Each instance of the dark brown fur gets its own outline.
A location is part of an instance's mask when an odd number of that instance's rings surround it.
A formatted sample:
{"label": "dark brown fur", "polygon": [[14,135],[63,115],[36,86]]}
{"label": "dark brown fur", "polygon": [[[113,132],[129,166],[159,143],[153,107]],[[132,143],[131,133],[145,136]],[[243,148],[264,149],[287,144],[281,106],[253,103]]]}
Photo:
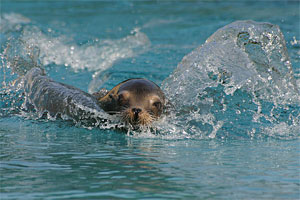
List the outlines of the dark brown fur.
{"label": "dark brown fur", "polygon": [[148,80],[144,79],[129,79],[119,84],[102,97],[97,93],[93,94],[98,97],[99,103],[103,110],[110,114],[120,114],[124,121],[135,126],[138,125],[150,125],[155,119],[159,118],[163,111],[165,106],[165,97],[161,89],[154,83]]}

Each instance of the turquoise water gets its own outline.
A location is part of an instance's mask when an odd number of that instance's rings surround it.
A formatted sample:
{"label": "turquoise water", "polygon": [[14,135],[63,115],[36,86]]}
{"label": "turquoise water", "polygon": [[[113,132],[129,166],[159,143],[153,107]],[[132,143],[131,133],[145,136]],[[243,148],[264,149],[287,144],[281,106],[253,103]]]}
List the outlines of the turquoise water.
{"label": "turquoise water", "polygon": [[[1,20],[0,31],[1,57],[0,80],[1,84],[0,111],[0,140],[1,146],[0,183],[1,199],[177,199],[300,199],[300,160],[299,155],[300,111],[299,102],[300,74],[300,52],[299,1],[264,1],[220,2],[126,1],[110,2],[80,1],[76,2],[64,1],[45,2],[41,1],[1,1]],[[37,62],[43,66],[49,76],[55,80],[69,84],[91,93],[102,87],[110,88],[127,78],[140,77],[147,78],[161,85],[167,95],[177,109],[157,123],[157,134],[146,132],[130,132],[100,127],[86,127],[67,121],[38,118],[35,114],[22,111],[23,96],[20,87],[10,87],[11,83],[17,76],[11,73],[12,59],[18,56],[25,58],[22,67],[26,67],[26,63]],[[284,38],[274,29],[270,31],[272,42],[265,46],[257,46],[258,42],[253,42],[259,34],[254,31],[250,38],[245,32],[237,39],[240,46],[247,54],[246,58],[232,43],[231,37],[224,42],[224,35],[236,25],[213,34],[219,29],[237,20],[252,20],[279,25]],[[273,70],[260,70],[257,66],[271,66]],[[207,42],[201,49],[196,49],[210,37],[211,42]],[[287,50],[281,46],[286,42]]]}

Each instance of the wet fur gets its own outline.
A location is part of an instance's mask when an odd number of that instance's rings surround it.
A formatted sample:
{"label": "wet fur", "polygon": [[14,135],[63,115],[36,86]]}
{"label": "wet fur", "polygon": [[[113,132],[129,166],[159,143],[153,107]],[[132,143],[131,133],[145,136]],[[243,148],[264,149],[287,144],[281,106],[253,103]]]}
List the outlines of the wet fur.
{"label": "wet fur", "polygon": [[126,108],[122,113],[122,119],[126,122],[130,124],[137,125],[148,126],[156,119],[153,115],[149,114],[150,113],[146,111],[142,111],[139,115],[138,121],[135,121],[134,119],[134,115],[130,108]]}
{"label": "wet fur", "polygon": [[[99,98],[99,102],[101,106],[107,113],[120,115],[125,122],[132,125],[137,126],[148,126],[161,115],[165,107],[165,98],[163,93],[158,86],[154,83],[145,79],[130,79],[125,81],[124,81],[119,84],[116,86],[104,96]],[[127,107],[120,106],[117,101],[120,90],[120,89],[124,83],[125,85],[128,81],[132,81],[134,82],[136,80],[140,80],[145,81],[152,86],[155,85],[155,87],[153,91],[150,89],[152,93],[157,93],[157,98],[158,96],[160,100],[161,98],[162,104],[163,104],[160,112],[155,113],[149,109],[142,109],[142,110],[138,115],[138,120],[135,120],[135,115],[132,110],[132,108],[136,108],[132,105]],[[149,91],[145,90],[142,90],[145,88],[139,89],[143,91],[141,92],[137,92],[136,88],[133,87],[133,91],[129,91],[134,94],[135,99],[137,94],[138,95],[147,95]],[[126,88],[125,91],[127,91]]]}

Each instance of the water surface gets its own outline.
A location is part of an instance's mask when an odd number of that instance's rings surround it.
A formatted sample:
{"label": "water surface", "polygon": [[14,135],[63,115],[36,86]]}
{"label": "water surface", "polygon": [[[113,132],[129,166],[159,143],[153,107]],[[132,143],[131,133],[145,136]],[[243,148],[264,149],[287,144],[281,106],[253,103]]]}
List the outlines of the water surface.
{"label": "water surface", "polygon": [[[183,109],[173,124],[159,123],[161,134],[143,133],[127,135],[124,131],[98,128],[88,129],[67,121],[38,119],[34,116],[18,112],[22,101],[15,92],[7,89],[11,81],[18,76],[12,75],[4,55],[26,57],[26,52],[34,52],[33,58],[43,66],[49,76],[55,80],[69,84],[91,93],[101,87],[109,88],[128,78],[143,77],[165,86],[164,80],[171,75],[184,56],[190,53],[221,27],[237,20],[253,20],[261,22],[269,22],[279,26],[284,36],[296,86],[300,88],[299,2],[293,1],[193,2],[149,1],[135,2],[57,1],[53,2],[33,1],[2,1],[0,34],[1,54],[0,80],[1,84],[0,123],[1,163],[0,167],[1,199],[148,199],[299,199],[300,175],[299,145],[300,115],[299,103],[285,101],[278,105],[279,98],[274,92],[267,100],[253,99],[252,93],[241,89],[234,90],[234,95],[226,94],[223,84],[206,88],[206,95],[202,95],[198,103],[214,102],[218,95],[224,100],[205,112],[199,112],[194,108],[187,111]],[[194,91],[185,91],[188,97]],[[7,45],[12,46],[6,53]],[[260,108],[258,101],[263,103]]]}

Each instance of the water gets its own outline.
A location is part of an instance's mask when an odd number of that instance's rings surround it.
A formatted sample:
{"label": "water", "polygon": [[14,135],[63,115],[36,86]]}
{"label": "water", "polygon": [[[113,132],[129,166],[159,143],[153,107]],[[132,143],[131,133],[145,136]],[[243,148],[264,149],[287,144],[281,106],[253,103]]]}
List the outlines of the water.
{"label": "water", "polygon": [[[0,120],[1,164],[0,169],[1,185],[1,199],[146,199],[296,199],[300,198],[299,144],[300,122],[299,92],[300,82],[299,2],[294,1],[230,2],[129,2],[125,1],[111,2],[80,1],[76,2],[36,2],[2,1],[0,31],[1,57],[0,80],[1,84]],[[17,66],[21,71],[35,64],[41,64],[52,79],[78,87],[84,91],[93,92],[103,87],[110,89],[116,84],[128,78],[143,77],[160,84],[176,109],[171,111],[169,115],[156,123],[156,134],[148,132],[129,132],[113,129],[114,125],[104,127],[88,128],[68,121],[38,118],[35,114],[22,111],[22,84],[10,86],[17,75],[11,73],[11,67]],[[237,20],[250,20],[269,22],[279,26],[280,30],[275,26],[252,22],[229,24]]]}

